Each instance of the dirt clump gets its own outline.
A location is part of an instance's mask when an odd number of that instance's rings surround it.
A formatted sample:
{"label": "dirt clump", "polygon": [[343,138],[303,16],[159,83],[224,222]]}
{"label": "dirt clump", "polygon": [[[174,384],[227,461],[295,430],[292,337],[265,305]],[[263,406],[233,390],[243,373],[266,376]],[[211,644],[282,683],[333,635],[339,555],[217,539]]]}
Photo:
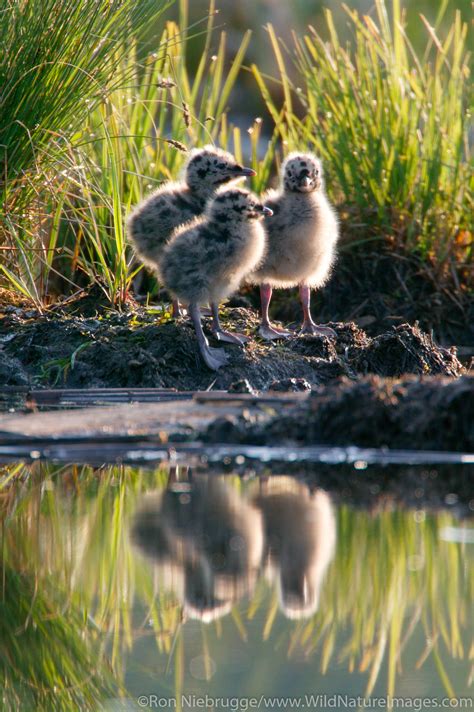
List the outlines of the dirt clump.
{"label": "dirt clump", "polygon": [[[296,334],[285,340],[268,344],[257,336],[259,317],[255,311],[242,307],[222,309],[222,321],[225,328],[246,333],[251,338],[244,348],[232,345],[223,346],[230,357],[229,364],[217,372],[208,371],[200,356],[193,327],[186,317],[173,322],[165,309],[152,311],[131,302],[120,312],[97,304],[97,311],[93,312],[93,300],[88,293],[84,298],[41,314],[17,307],[0,309],[0,386],[23,384],[50,387],[174,387],[180,390],[228,389],[235,382],[247,380],[252,390],[267,390],[276,382],[292,384],[305,381],[314,388],[344,376],[351,380],[370,373],[386,376],[396,376],[408,373],[459,376],[464,372],[454,350],[441,348],[417,326],[405,324],[373,337],[353,323],[330,322],[338,338]],[[203,320],[212,345],[219,346],[212,338],[209,319]]]}
{"label": "dirt clump", "polygon": [[373,338],[363,345],[355,344],[348,347],[348,357],[351,364],[357,373],[371,373],[391,377],[398,377],[407,373],[423,375],[430,374],[441,374],[455,376],[460,375],[459,364],[455,349],[449,349],[438,347],[430,336],[422,331],[417,324],[413,326],[404,324]]}
{"label": "dirt clump", "polygon": [[465,376],[457,380],[438,376],[432,376],[420,379],[413,376],[400,379],[385,379],[371,375],[355,383],[345,378],[314,390],[309,399],[282,414],[258,423],[251,422],[243,417],[226,424],[216,422],[210,425],[204,437],[207,442],[216,442],[282,445],[286,444],[309,445],[355,445],[361,447],[386,447],[414,450],[418,449],[466,452],[474,452],[474,376]]}

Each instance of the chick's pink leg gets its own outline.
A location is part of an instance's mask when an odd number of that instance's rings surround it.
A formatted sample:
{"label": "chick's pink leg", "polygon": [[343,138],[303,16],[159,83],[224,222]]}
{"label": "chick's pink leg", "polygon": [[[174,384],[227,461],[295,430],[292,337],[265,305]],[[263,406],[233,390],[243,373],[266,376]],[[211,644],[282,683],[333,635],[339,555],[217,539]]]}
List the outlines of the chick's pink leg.
{"label": "chick's pink leg", "polygon": [[269,307],[271,300],[273,291],[271,285],[267,284],[262,284],[260,287],[261,309],[261,324],[259,328],[259,333],[265,340],[271,340],[285,338],[291,336],[291,332],[272,326],[269,319]]}
{"label": "chick's pink leg", "polygon": [[316,325],[313,320],[311,314],[310,302],[311,298],[311,290],[309,286],[305,285],[300,285],[299,290],[300,298],[303,310],[303,321],[300,333],[308,333],[312,334],[332,337],[336,337],[337,335],[335,331],[329,327]]}

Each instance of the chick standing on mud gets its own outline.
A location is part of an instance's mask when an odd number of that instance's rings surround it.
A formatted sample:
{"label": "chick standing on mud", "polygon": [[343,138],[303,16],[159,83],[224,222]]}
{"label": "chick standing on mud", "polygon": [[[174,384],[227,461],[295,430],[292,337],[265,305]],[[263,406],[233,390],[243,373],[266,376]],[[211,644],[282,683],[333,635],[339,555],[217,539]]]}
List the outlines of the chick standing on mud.
{"label": "chick standing on mud", "polygon": [[[206,203],[220,186],[236,183],[246,177],[256,175],[254,170],[240,166],[229,152],[210,146],[193,150],[184,168],[183,178],[181,182],[167,182],[136,207],[127,220],[128,235],[142,261],[148,266],[155,270],[159,264],[163,250],[174,229],[203,214]],[[173,316],[180,316],[179,303],[173,302]]]}
{"label": "chick standing on mud", "polygon": [[274,339],[289,336],[290,332],[272,326],[269,319],[269,308],[273,288],[286,288],[298,285],[304,316],[301,332],[331,336],[337,336],[330,327],[316,325],[312,318],[310,308],[310,289],[320,287],[328,280],[335,257],[335,249],[339,234],[337,217],[324,192],[321,163],[313,154],[291,153],[282,165],[282,184],[279,190],[268,191],[262,198],[275,215],[268,223],[268,248],[265,259],[256,271],[246,279],[249,283],[260,285],[262,321],[259,332],[265,339]]}
{"label": "chick standing on mud", "polygon": [[272,211],[263,205],[255,195],[243,189],[222,189],[207,205],[204,216],[176,230],[160,258],[160,271],[162,282],[175,298],[189,305],[189,310],[196,332],[200,351],[207,366],[216,371],[228,361],[227,356],[222,350],[210,348],[201,325],[200,305],[211,302],[215,327],[237,343],[243,343],[239,336],[221,330],[218,315],[218,303],[236,290],[246,275],[257,267],[264,255],[266,236],[261,222],[264,215],[272,215]]}

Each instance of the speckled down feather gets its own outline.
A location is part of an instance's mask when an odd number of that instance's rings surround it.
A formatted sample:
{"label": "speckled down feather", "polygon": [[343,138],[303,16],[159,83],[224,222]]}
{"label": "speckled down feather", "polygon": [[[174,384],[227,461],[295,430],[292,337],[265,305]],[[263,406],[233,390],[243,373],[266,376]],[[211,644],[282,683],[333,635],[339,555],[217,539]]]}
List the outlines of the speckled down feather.
{"label": "speckled down feather", "polygon": [[191,224],[177,228],[163,253],[160,264],[160,274],[163,283],[174,296],[185,303],[197,303],[220,302],[238,288],[245,275],[255,268],[262,259],[264,253],[266,236],[264,229],[259,221],[263,217],[262,206],[258,198],[251,193],[242,189],[224,189],[208,204],[204,217],[196,218]]}
{"label": "speckled down feather", "polygon": [[141,260],[151,268],[156,268],[165,245],[174,230],[178,227],[203,214],[207,200],[225,183],[229,184],[244,179],[241,177],[233,178],[228,174],[227,169],[237,165],[232,154],[212,146],[206,146],[202,148],[193,150],[184,168],[182,182],[167,182],[137,206],[127,219],[127,231],[129,238]]}

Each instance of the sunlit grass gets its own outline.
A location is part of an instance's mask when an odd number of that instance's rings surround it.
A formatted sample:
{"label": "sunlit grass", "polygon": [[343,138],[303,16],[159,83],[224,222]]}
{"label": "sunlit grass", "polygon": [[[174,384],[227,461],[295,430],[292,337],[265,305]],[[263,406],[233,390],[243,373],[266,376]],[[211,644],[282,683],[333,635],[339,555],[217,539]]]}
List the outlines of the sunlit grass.
{"label": "sunlit grass", "polygon": [[[271,118],[253,120],[247,137],[233,123],[233,91],[242,71],[251,36],[248,30],[229,58],[227,33],[215,27],[215,1],[210,0],[208,16],[188,29],[188,1],[180,0],[180,22],[167,22],[146,55],[139,34],[169,2],[113,3],[81,0],[70,14],[70,4],[61,0],[0,2],[2,52],[0,63],[2,126],[0,130],[0,192],[4,211],[0,217],[0,284],[35,301],[40,308],[52,299],[91,283],[99,284],[112,304],[124,302],[138,268],[127,245],[123,219],[132,206],[165,180],[177,178],[189,147],[215,141],[259,171],[251,186],[259,192],[269,186],[287,150],[310,148],[324,159],[329,194],[338,205],[348,245],[381,239],[397,253],[417,254],[437,284],[463,290],[472,288],[473,243],[471,219],[473,209],[469,135],[471,102],[467,28],[457,13],[450,22],[443,2],[434,28],[423,17],[418,21],[426,36],[426,52],[415,52],[405,31],[406,15],[399,1],[377,0],[374,13],[365,17],[346,7],[353,42],[342,45],[331,11],[326,11],[326,41],[311,27],[287,49],[268,25],[268,49],[275,56],[275,77],[266,77],[257,66],[250,67]],[[190,36],[202,35],[203,50],[197,66],[188,66]]]}
{"label": "sunlit grass", "polygon": [[[118,467],[95,470],[89,467],[57,467],[40,465],[11,468],[17,484],[5,469],[0,502],[3,523],[1,548],[7,597],[17,590],[15,581],[23,581],[22,610],[32,610],[40,622],[45,609],[76,649],[78,630],[88,631],[86,639],[106,653],[118,686],[123,682],[123,662],[140,638],[152,635],[178,690],[183,687],[187,656],[182,604],[131,544],[130,529],[133,515],[144,494],[165,487],[167,472]],[[418,667],[433,659],[447,696],[457,693],[447,671],[449,659],[468,659],[474,577],[466,546],[440,541],[440,528],[454,524],[452,515],[386,511],[372,515],[342,507],[338,514],[338,549],[324,582],[318,613],[305,620],[287,622],[283,628],[276,592],[261,578],[250,600],[234,606],[230,615],[208,626],[202,625],[203,659],[213,659],[213,641],[236,630],[243,643],[255,636],[255,621],[259,621],[261,639],[272,649],[286,649],[288,657],[318,658],[322,675],[335,663],[366,676],[366,694],[370,695],[384,670],[388,670],[387,694],[395,694],[408,643],[421,631],[427,648],[418,650]],[[59,671],[54,625],[40,626],[42,637],[31,644],[39,653],[28,658],[33,680],[41,677],[43,666]],[[16,650],[18,621],[14,626],[11,615],[7,634],[1,639]],[[228,484],[251,496],[252,484],[231,478]],[[4,664],[3,675],[11,683],[15,671]],[[133,614],[134,608],[145,612],[142,619]],[[100,688],[91,686],[92,693],[101,696]],[[90,654],[78,648],[79,659]],[[77,681],[84,673],[78,665]]]}
{"label": "sunlit grass", "polygon": [[196,74],[191,74],[187,67],[187,40],[183,28],[172,22],[167,24],[154,52],[143,61],[137,60],[137,45],[132,45],[118,72],[120,88],[110,94],[107,101],[90,114],[89,121],[72,154],[73,161],[68,172],[70,182],[63,208],[63,217],[72,226],[63,238],[73,259],[72,268],[87,275],[89,281],[99,280],[111,302],[121,303],[125,298],[136,270],[127,244],[124,226],[124,216],[130,208],[165,180],[176,178],[185,159],[187,148],[225,139],[227,102],[250,39],[250,33],[246,34],[229,67],[225,67],[226,47],[226,34],[222,31],[216,55],[211,54],[211,41],[215,9],[211,2],[208,25],[205,29],[206,43]]}
{"label": "sunlit grass", "polygon": [[[345,6],[352,37],[350,44],[341,43],[331,10],[326,10],[327,42],[311,26],[304,37],[294,36],[294,47],[287,49],[278,39],[271,25],[267,28],[277,70],[275,79],[283,94],[283,105],[276,104],[272,94],[275,83],[262,75],[257,66],[253,67],[254,76],[273,119],[280,122],[282,139],[290,150],[307,146],[324,158],[329,192],[339,204],[347,233],[360,239],[387,238],[394,249],[417,253],[439,279],[455,280],[472,287],[473,243],[472,227],[473,185],[470,152],[471,103],[470,58],[467,41],[468,29],[457,12],[442,35],[421,16],[419,22],[426,35],[425,52],[416,54],[405,31],[406,15],[399,0],[376,0],[374,14],[362,16]],[[441,3],[437,25],[442,21],[447,3]]]}
{"label": "sunlit grass", "polygon": [[0,131],[0,198],[2,205],[0,220],[1,271],[5,283],[13,289],[40,302],[48,288],[47,281],[58,245],[56,235],[67,185],[63,173],[74,135],[84,126],[93,107],[106,100],[107,95],[117,84],[116,70],[130,43],[130,36],[156,18],[170,4],[167,0],[135,2],[110,2],[106,0],[79,0],[72,5],[64,0],[1,0],[0,5],[0,109],[2,116]]}
{"label": "sunlit grass", "polygon": [[[79,55],[81,85],[73,86],[60,105],[61,96],[44,98],[51,106],[43,119],[38,115],[38,131],[25,139],[25,159],[7,145],[9,167],[2,184],[7,209],[0,225],[2,252],[1,272],[6,286],[32,299],[40,306],[54,290],[70,291],[79,284],[98,283],[112,303],[123,303],[137,267],[133,265],[126,241],[124,218],[130,207],[165,180],[177,177],[190,147],[216,141],[226,144],[232,131],[227,124],[228,101],[243,62],[251,32],[246,33],[230,62],[228,57],[226,32],[214,33],[215,3],[210,0],[208,20],[186,31],[187,2],[181,1],[181,24],[167,22],[153,49],[144,58],[137,36],[150,12],[147,2],[135,15],[132,32],[126,15],[136,5],[125,3],[124,17],[113,20],[121,29],[98,45],[97,53],[92,53],[88,37],[84,37],[84,56]],[[192,73],[187,64],[188,35],[204,34],[205,43],[199,64]],[[50,50],[51,62],[59,74],[63,59]],[[85,0],[76,21],[83,24],[89,0]],[[12,107],[12,120],[18,130],[20,119]],[[37,79],[48,87],[49,78],[40,73]],[[90,21],[100,24],[93,10],[89,7]],[[50,117],[54,109],[61,113],[55,124]],[[51,4],[62,8],[61,0],[49,0]],[[29,18],[19,13],[19,26]],[[155,8],[155,14],[167,5],[164,1]],[[81,39],[78,26],[75,44]],[[74,37],[73,24],[67,34]],[[67,54],[69,47],[66,43],[62,51]],[[15,135],[6,142],[15,144]],[[102,36],[99,27],[93,35]],[[55,31],[62,32],[61,21]]]}

